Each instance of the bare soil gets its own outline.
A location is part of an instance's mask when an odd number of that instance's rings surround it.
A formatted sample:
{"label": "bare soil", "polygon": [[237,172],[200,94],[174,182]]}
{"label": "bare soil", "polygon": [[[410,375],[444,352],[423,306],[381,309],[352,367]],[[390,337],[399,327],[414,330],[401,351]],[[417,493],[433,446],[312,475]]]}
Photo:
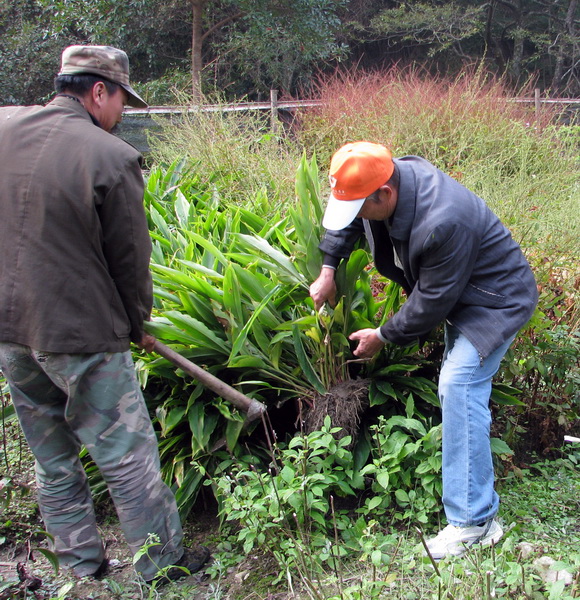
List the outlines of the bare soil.
{"label": "bare soil", "polygon": [[[139,579],[132,566],[132,558],[111,505],[107,504],[99,510],[101,535],[105,543],[110,564],[107,574],[100,580],[88,577],[79,579],[69,571],[61,568],[57,574],[50,562],[37,548],[47,548],[47,539],[44,535],[29,536],[32,532],[42,530],[42,522],[37,514],[31,514],[28,523],[15,523],[8,528],[4,525],[2,535],[7,539],[0,547],[0,589],[10,582],[10,587],[0,592],[0,600],[16,600],[22,598],[34,598],[38,600],[51,600],[59,598],[59,592],[67,583],[74,586],[66,595],[66,600],[110,600],[117,599],[128,600],[146,598],[207,598],[212,581],[203,571],[162,587],[155,593]],[[212,549],[212,541],[218,537],[218,521],[215,515],[208,511],[185,523],[184,527],[187,543],[191,544],[202,543]],[[230,573],[231,578],[234,583],[236,573]],[[13,535],[7,534],[9,528]],[[6,522],[5,513],[2,520]]]}
{"label": "bare soil", "polygon": [[342,428],[342,432],[338,433],[340,437],[347,435],[352,436],[351,446],[357,438],[361,416],[368,405],[368,387],[371,381],[367,379],[357,379],[344,381],[333,386],[325,395],[315,395],[310,406],[307,410],[303,411],[304,431],[308,433],[322,429],[326,416],[330,416],[333,426]]}
{"label": "bare soil", "polygon": [[[0,470],[0,600],[18,600],[22,599],[51,600],[127,600],[167,598],[173,600],[184,598],[204,599],[211,596],[214,583],[203,571],[154,591],[139,580],[132,564],[132,557],[124,538],[112,502],[107,499],[97,504],[97,519],[111,565],[107,574],[100,580],[76,577],[69,570],[59,569],[58,574],[41,549],[48,547],[48,541],[36,502],[33,466],[34,461],[14,422],[4,432],[4,439],[10,442],[4,445],[4,454]],[[216,505],[204,506],[200,505],[184,523],[186,545],[204,544],[213,551],[220,537]],[[236,586],[237,569],[232,569],[222,577],[222,590]],[[67,583],[73,586],[63,597],[58,593]],[[6,494],[9,487],[13,493]]]}

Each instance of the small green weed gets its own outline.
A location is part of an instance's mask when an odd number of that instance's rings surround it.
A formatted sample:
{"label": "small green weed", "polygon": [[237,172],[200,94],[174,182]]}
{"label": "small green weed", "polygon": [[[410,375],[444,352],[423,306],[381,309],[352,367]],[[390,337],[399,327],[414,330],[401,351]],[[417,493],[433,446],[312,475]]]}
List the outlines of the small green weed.
{"label": "small green weed", "polygon": [[[394,519],[401,520],[413,518],[420,523],[428,523],[438,511],[442,492],[441,485],[441,427],[437,426],[428,430],[422,422],[417,419],[400,416],[392,416],[388,420],[379,415],[378,424],[371,426],[374,442],[372,446],[372,461],[362,469],[361,476],[373,476],[372,490],[375,494],[366,499],[364,508],[359,512],[384,516],[389,511]],[[395,504],[395,509],[390,508]]]}
{"label": "small green weed", "polygon": [[225,520],[236,522],[241,526],[237,538],[246,554],[255,548],[267,549],[273,554],[283,570],[301,568],[309,571],[316,570],[333,559],[334,533],[347,529],[348,523],[344,511],[333,510],[332,496],[354,496],[354,489],[362,484],[362,479],[353,472],[352,453],[347,449],[351,437],[335,438],[340,428],[332,428],[328,416],[323,429],[305,436],[295,436],[285,448],[274,449],[269,473],[262,473],[252,465],[240,465],[236,470],[213,480]]}
{"label": "small green weed", "polygon": [[[490,600],[494,598],[525,600],[571,600],[580,594],[580,527],[577,521],[580,493],[579,453],[572,452],[559,461],[538,463],[524,473],[524,478],[511,477],[500,482],[503,510],[501,517],[506,535],[496,547],[472,549],[462,557],[452,557],[433,564],[423,553],[414,517],[394,521],[388,514],[372,519],[339,512],[335,523],[332,501],[326,520],[326,546],[317,548],[297,530],[297,522],[287,518],[284,526],[278,516],[279,503],[273,485],[262,476],[260,485],[254,480],[230,480],[229,485],[250,486],[250,490],[224,490],[233,499],[224,501],[223,510],[227,515],[233,503],[235,513],[229,522],[238,521],[241,530],[217,554],[230,562],[233,556],[250,556],[249,552],[274,553],[279,567],[277,573],[264,574],[264,580],[280,586],[286,585],[293,597],[317,600],[371,600],[388,597],[393,600]],[[257,543],[258,521],[267,530],[262,544]],[[277,507],[272,517],[262,508],[267,505]],[[261,513],[252,521],[252,506],[257,506]],[[284,452],[279,452],[279,464],[285,463]],[[256,543],[249,545],[246,541],[253,536]],[[245,528],[255,533],[244,534]],[[259,554],[255,569],[259,570]],[[246,506],[244,498],[252,499]]]}

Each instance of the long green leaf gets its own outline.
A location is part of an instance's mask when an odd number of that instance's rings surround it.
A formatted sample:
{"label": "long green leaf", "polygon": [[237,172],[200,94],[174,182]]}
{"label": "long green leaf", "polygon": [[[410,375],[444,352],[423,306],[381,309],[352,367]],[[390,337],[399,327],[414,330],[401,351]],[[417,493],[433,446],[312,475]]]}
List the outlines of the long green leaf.
{"label": "long green leaf", "polygon": [[271,299],[280,289],[280,285],[276,285],[266,296],[256,308],[254,312],[242,330],[235,339],[230,353],[229,360],[238,355],[247,338],[253,324],[258,317],[265,306],[269,303]]}
{"label": "long green leaf", "polygon": [[192,317],[175,311],[168,311],[164,313],[166,318],[174,324],[185,331],[190,335],[191,339],[195,340],[198,345],[204,346],[208,346],[213,349],[226,355],[228,354],[228,342],[224,339],[218,336],[203,323]]}
{"label": "long green leaf", "polygon": [[187,236],[196,243],[214,256],[223,266],[227,266],[229,263],[229,261],[218,247],[208,239],[199,234],[194,231],[188,231]]}
{"label": "long green leaf", "polygon": [[290,258],[272,246],[265,240],[256,236],[252,236],[243,234],[238,234],[238,237],[244,241],[247,245],[256,250],[265,254],[277,265],[281,268],[297,282],[306,285],[305,277],[297,271]]}
{"label": "long green leaf", "polygon": [[306,353],[303,345],[299,328],[295,326],[292,331],[295,351],[298,361],[303,373],[307,380],[314,388],[318,392],[322,394],[326,393],[326,389],[322,382],[316,373]]}
{"label": "long green leaf", "polygon": [[232,316],[237,329],[231,332],[235,335],[238,327],[242,327],[245,321],[246,314],[242,305],[241,296],[241,287],[237,277],[235,268],[230,264],[226,270],[223,282],[223,301],[224,307]]}
{"label": "long green leaf", "polygon": [[215,287],[211,285],[200,277],[195,276],[190,276],[178,270],[160,265],[151,265],[154,280],[164,284],[172,289],[178,289],[182,286],[215,300],[221,301],[221,292]]}

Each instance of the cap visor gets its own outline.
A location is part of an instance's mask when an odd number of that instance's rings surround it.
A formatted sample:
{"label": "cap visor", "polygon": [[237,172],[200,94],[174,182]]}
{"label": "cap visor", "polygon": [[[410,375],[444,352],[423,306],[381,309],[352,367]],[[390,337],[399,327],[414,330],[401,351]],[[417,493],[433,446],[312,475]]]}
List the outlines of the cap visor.
{"label": "cap visor", "polygon": [[366,198],[355,200],[338,200],[331,193],[322,222],[323,227],[330,230],[340,230],[348,226],[355,219],[366,199]]}
{"label": "cap visor", "polygon": [[129,96],[128,101],[128,105],[135,108],[147,108],[148,104],[140,97],[130,85],[126,85],[120,84],[123,89],[127,92]]}

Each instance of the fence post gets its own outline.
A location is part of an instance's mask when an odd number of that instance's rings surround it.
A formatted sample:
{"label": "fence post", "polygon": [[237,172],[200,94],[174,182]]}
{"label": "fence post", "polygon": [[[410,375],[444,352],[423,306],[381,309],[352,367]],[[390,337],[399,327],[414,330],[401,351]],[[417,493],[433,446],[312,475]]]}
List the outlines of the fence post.
{"label": "fence post", "polygon": [[274,89],[270,89],[270,94],[271,126],[271,130],[275,133],[278,129],[279,125],[278,114],[278,91]]}
{"label": "fence post", "polygon": [[539,88],[535,88],[534,93],[535,111],[536,115],[536,119],[539,119],[540,115],[541,105],[540,90]]}

